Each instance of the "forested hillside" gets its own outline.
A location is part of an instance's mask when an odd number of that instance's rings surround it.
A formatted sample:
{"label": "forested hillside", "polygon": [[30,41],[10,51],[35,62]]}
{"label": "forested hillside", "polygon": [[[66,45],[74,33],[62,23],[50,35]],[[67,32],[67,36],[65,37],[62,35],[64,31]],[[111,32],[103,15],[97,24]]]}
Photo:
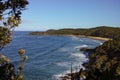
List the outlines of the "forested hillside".
{"label": "forested hillside", "polygon": [[120,28],[109,27],[105,26],[101,26],[99,27],[87,29],[65,29],[53,30],[49,30],[45,32],[35,32],[29,33],[32,35],[78,35],[93,36],[102,37],[111,38],[118,39],[120,36]]}

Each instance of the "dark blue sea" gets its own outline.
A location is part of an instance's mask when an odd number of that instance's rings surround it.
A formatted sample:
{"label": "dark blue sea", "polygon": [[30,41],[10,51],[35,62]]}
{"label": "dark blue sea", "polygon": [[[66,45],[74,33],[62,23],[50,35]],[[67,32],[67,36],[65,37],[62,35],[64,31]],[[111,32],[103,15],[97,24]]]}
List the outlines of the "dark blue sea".
{"label": "dark blue sea", "polygon": [[16,70],[19,64],[19,56],[18,51],[20,48],[24,48],[25,50],[25,56],[26,54],[29,58],[26,62],[25,64],[24,75],[26,79],[27,80],[56,80],[60,78],[58,77],[65,75],[65,74],[70,72],[71,67],[71,63],[74,71],[78,70],[79,68],[83,68],[82,63],[88,60],[84,54],[80,50],[81,47],[85,47],[94,48],[102,44],[102,42],[100,41],[95,40],[87,38],[83,38],[72,36],[43,36],[29,35],[30,32],[15,32],[13,36],[13,39],[11,43],[5,47],[3,51],[2,51],[6,56],[10,58],[11,62],[15,65],[16,65]]}

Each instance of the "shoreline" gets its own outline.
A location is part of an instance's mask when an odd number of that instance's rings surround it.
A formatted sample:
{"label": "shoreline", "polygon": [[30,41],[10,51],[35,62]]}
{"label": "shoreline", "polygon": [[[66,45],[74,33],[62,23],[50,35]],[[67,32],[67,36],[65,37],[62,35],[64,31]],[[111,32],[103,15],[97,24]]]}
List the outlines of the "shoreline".
{"label": "shoreline", "polygon": [[[57,35],[59,34],[41,34],[41,35],[45,36],[43,35],[52,36],[74,36],[82,38],[88,38],[96,40],[105,41],[111,40],[111,38],[107,38],[95,36],[89,36],[83,35],[79,35],[67,34],[63,34],[65,35],[61,34]],[[33,34],[36,35],[40,35],[38,34]]]}
{"label": "shoreline", "polygon": [[88,38],[98,40],[105,41],[112,40],[110,38],[106,38],[100,37],[88,36],[86,37]]}
{"label": "shoreline", "polygon": [[64,35],[67,36],[74,36],[84,38],[88,38],[96,40],[105,41],[112,40],[109,38],[99,37],[91,36],[79,35]]}
{"label": "shoreline", "polygon": [[[60,80],[71,80],[71,75],[73,75],[73,78],[76,78],[77,79],[76,77],[78,77],[78,75],[81,76],[82,79],[84,80],[85,79],[85,75],[84,75],[86,71],[86,70],[83,70],[83,68],[80,69],[80,71],[77,72],[73,72],[73,73],[67,73],[67,74],[64,74],[64,76],[61,76],[59,77]],[[85,35],[65,35],[65,36],[75,36],[75,37],[80,37],[80,38],[90,38],[90,39],[94,39],[94,40],[100,40],[100,41],[103,41],[106,42],[106,41],[112,40],[110,38],[103,38],[103,37],[85,36]],[[90,53],[91,51],[87,51],[85,50],[83,52],[87,52]],[[86,62],[83,62],[82,65],[84,65]],[[89,57],[85,54],[86,57]],[[79,79],[81,78],[79,77]],[[93,51],[93,50],[92,50]],[[84,53],[83,54],[84,54]]]}

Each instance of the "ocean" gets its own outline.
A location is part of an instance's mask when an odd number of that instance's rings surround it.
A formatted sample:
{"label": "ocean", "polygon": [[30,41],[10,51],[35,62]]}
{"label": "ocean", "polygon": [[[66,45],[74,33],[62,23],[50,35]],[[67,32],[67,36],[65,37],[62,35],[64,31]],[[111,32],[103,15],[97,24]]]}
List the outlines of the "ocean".
{"label": "ocean", "polygon": [[13,39],[10,44],[7,45],[2,51],[2,53],[8,57],[15,66],[17,70],[17,68],[19,64],[20,57],[18,53],[18,51],[20,48],[24,48],[25,50],[25,55],[26,55],[30,58],[25,62],[24,76],[26,80],[55,80],[59,79],[60,76],[64,76],[65,74],[70,72],[71,66],[72,63],[73,70],[77,71],[78,70],[81,68],[85,68],[81,65],[84,61],[85,62],[89,59],[82,53],[84,52],[80,51],[80,48],[85,47],[94,48],[102,44],[104,42],[87,38],[83,38],[72,36],[43,36],[33,35],[29,35],[30,32],[24,31],[17,31],[19,32],[14,32],[13,37]]}

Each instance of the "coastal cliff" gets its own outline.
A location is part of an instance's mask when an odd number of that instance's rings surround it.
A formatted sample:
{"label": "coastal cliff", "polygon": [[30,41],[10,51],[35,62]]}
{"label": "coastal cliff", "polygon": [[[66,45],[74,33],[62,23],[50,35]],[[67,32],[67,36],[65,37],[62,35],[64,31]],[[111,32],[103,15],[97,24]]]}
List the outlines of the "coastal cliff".
{"label": "coastal cliff", "polygon": [[82,50],[89,53],[87,56],[89,59],[89,61],[85,63],[83,63],[83,65],[85,68],[85,70],[82,69],[82,68],[78,71],[80,72],[74,72],[73,74],[72,70],[70,74],[65,74],[67,75],[62,77],[61,76],[62,80],[82,80],[80,79],[85,80],[120,80],[120,39],[113,39],[115,40],[110,40],[103,43],[104,44],[97,47],[94,49],[84,48],[80,50]]}
{"label": "coastal cliff", "polygon": [[113,39],[115,40],[111,40],[107,41],[102,45],[96,48],[91,52],[89,52],[89,62],[85,63],[84,65],[87,71],[86,75],[86,79],[84,80],[120,80],[120,39]]}

